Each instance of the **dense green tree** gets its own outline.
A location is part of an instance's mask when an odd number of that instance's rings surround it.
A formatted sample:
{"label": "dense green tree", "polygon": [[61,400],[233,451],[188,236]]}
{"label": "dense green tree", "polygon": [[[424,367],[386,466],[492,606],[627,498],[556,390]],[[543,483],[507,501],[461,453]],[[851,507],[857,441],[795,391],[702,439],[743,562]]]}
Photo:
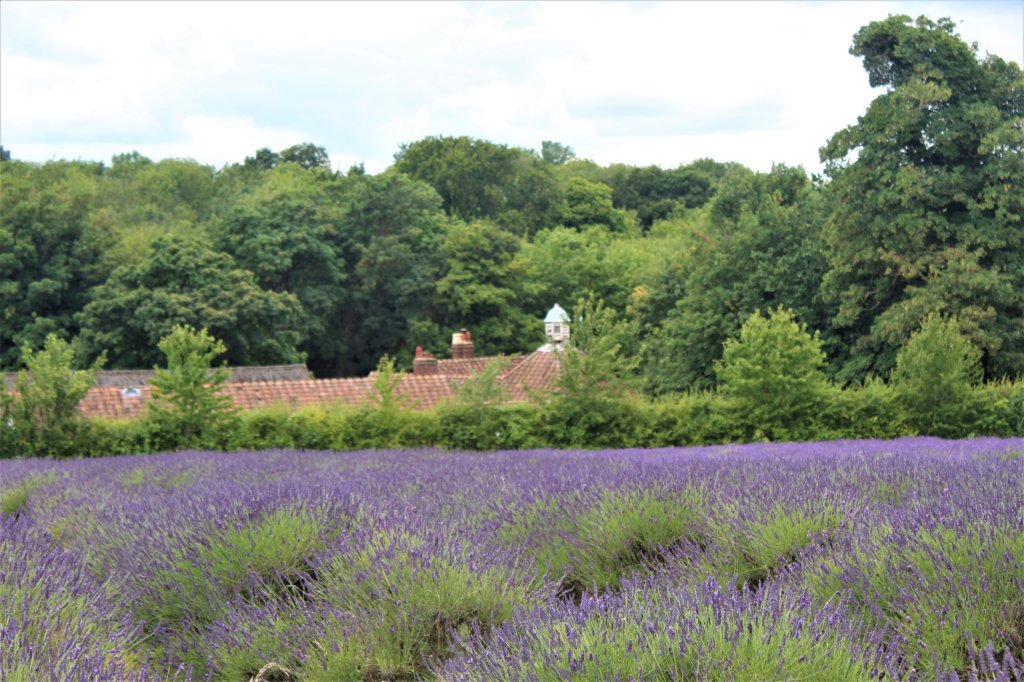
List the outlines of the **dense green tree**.
{"label": "dense green tree", "polygon": [[576,155],[572,147],[553,141],[543,140],[541,147],[541,157],[544,162],[554,165],[560,165],[575,159]]}
{"label": "dense green tree", "polygon": [[[647,340],[645,370],[649,390],[659,392],[711,387],[715,384],[714,363],[721,355],[724,341],[735,336],[743,322],[756,310],[781,306],[793,310],[798,317],[820,329],[825,327],[829,315],[817,295],[826,266],[820,232],[828,210],[826,198],[813,188],[802,169],[777,166],[767,175],[741,169],[731,171],[708,206],[688,227],[693,233],[687,252],[679,259],[681,266],[667,270],[654,289],[655,295],[675,303]],[[660,288],[670,292],[670,296],[659,295]]]}
{"label": "dense green tree", "polygon": [[280,161],[280,155],[268,148],[264,147],[259,149],[255,152],[254,156],[245,158],[243,166],[249,170],[260,171],[273,169]]}
{"label": "dense green tree", "polygon": [[328,195],[323,182],[292,164],[285,164],[263,174],[261,185],[239,199],[212,228],[218,249],[233,256],[239,266],[253,273],[259,286],[265,290],[294,294],[302,307],[302,333],[305,341],[299,348],[307,354],[310,365],[317,368],[328,366],[348,347],[338,321],[348,293],[346,287],[346,264],[337,240],[342,208]]}
{"label": "dense green tree", "polygon": [[521,258],[524,267],[523,300],[526,308],[541,314],[555,303],[577,300],[591,294],[602,300],[608,307],[621,311],[625,309],[629,295],[637,283],[636,271],[642,267],[642,255],[638,253],[637,247],[642,248],[635,239],[612,233],[600,226],[591,226],[583,231],[562,227],[541,231],[523,247]]}
{"label": "dense green tree", "polygon": [[259,288],[250,272],[239,268],[231,256],[217,251],[200,236],[169,235],[155,240],[148,256],[138,264],[123,266],[114,271],[108,280],[91,292],[91,300],[79,316],[82,327],[82,340],[92,357],[105,351],[112,366],[120,368],[152,367],[160,360],[158,344],[177,324],[205,328],[226,343],[226,358],[231,365],[271,364],[301,361],[302,356],[297,347],[301,340],[301,307],[292,294],[265,291]]}
{"label": "dense green tree", "polygon": [[561,445],[577,447],[607,444],[617,429],[616,423],[627,407],[634,379],[635,358],[623,350],[631,345],[636,334],[633,325],[598,299],[589,296],[578,300],[570,315],[571,327],[570,340],[549,351],[555,354],[559,367],[557,386],[544,416],[547,426],[555,432],[555,438]]}
{"label": "dense green tree", "polygon": [[825,356],[818,334],[810,335],[805,325],[795,322],[792,312],[779,307],[764,318],[758,310],[746,319],[737,338],[725,341],[722,359],[714,364],[720,391],[731,400],[739,418],[766,437],[776,439],[797,436],[828,397],[830,386],[824,372]]}
{"label": "dense green tree", "polygon": [[565,190],[565,205],[562,216],[562,224],[569,227],[579,228],[595,225],[604,226],[614,231],[625,231],[627,219],[623,211],[613,208],[612,189],[602,183],[593,182],[579,177],[570,177]]}
{"label": "dense green tree", "polygon": [[137,152],[114,155],[113,165],[98,181],[96,195],[88,218],[92,227],[109,237],[113,243],[105,255],[107,273],[121,265],[137,263],[143,258],[150,243],[159,236],[171,233],[188,234],[211,217],[218,208],[219,201],[214,168],[190,160],[166,159],[155,163]]}
{"label": "dense green tree", "polygon": [[286,148],[279,153],[278,158],[279,163],[294,163],[307,170],[318,169],[331,170],[330,160],[325,148],[309,143],[302,143]]}
{"label": "dense green tree", "polygon": [[963,437],[964,413],[969,407],[973,385],[981,380],[980,352],[960,331],[957,318],[944,318],[934,314],[928,316],[898,353],[891,380],[897,400],[904,411],[908,422],[919,433],[947,437]]}
{"label": "dense green tree", "polygon": [[50,333],[69,338],[78,333],[78,325],[74,316],[85,305],[90,288],[103,281],[107,273],[105,255],[111,246],[110,236],[92,225],[89,221],[102,165],[77,162],[52,162],[39,166],[10,160],[2,165],[0,201],[0,367],[12,369],[19,366],[21,346],[39,348]]}
{"label": "dense green tree", "polygon": [[443,246],[445,272],[436,285],[437,303],[442,329],[470,329],[474,335],[477,352],[485,354],[526,350],[538,340],[531,328],[536,329],[536,318],[526,313],[517,295],[523,276],[523,265],[517,258],[521,247],[521,239],[490,221],[481,220],[468,223],[455,222],[448,231]]}
{"label": "dense green tree", "polygon": [[411,360],[414,348],[420,342],[411,333],[431,318],[434,289],[444,263],[441,249],[448,221],[441,208],[441,199],[430,186],[392,170],[375,176],[352,176],[340,197],[343,209],[334,241],[348,269],[348,296],[344,303],[340,323],[347,346],[345,352],[337,357],[331,372],[336,375],[366,375],[383,355],[390,354],[403,362]]}
{"label": "dense green tree", "polygon": [[885,373],[893,366],[897,351],[930,312],[956,315],[964,332],[983,352],[987,375],[1019,374],[1024,368],[1024,177],[1024,77],[1019,66],[991,55],[979,60],[976,49],[959,39],[953,21],[893,16],[863,27],[854,37],[851,53],[862,58],[872,86],[885,88],[856,123],[836,133],[820,151],[838,203],[826,233],[830,269],[822,290],[837,308],[833,323],[842,338],[841,377],[853,379],[871,371]]}
{"label": "dense green tree", "polygon": [[657,166],[634,167],[617,164],[609,167],[604,181],[612,187],[615,207],[635,211],[640,225],[645,229],[650,228],[655,221],[666,218],[677,210],[703,206],[714,194],[715,181],[708,169],[683,166],[670,170],[665,170]]}
{"label": "dense green tree", "polygon": [[494,219],[504,228],[529,233],[556,223],[561,204],[557,183],[550,166],[531,151],[464,137],[430,137],[402,146],[395,157],[394,169],[431,185],[442,198],[445,212],[466,222],[482,218]]}

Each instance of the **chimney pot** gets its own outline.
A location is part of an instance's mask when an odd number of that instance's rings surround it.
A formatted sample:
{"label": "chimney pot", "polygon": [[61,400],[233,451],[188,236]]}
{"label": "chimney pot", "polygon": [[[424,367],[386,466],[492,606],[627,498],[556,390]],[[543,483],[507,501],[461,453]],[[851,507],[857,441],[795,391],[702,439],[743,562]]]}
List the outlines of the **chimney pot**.
{"label": "chimney pot", "polygon": [[452,359],[465,359],[474,357],[474,345],[471,340],[471,335],[468,329],[463,329],[458,332],[452,334],[452,338],[451,355]]}
{"label": "chimney pot", "polygon": [[416,376],[424,376],[437,375],[439,371],[438,361],[431,353],[422,351],[422,348],[418,347],[416,356],[413,363],[413,374]]}

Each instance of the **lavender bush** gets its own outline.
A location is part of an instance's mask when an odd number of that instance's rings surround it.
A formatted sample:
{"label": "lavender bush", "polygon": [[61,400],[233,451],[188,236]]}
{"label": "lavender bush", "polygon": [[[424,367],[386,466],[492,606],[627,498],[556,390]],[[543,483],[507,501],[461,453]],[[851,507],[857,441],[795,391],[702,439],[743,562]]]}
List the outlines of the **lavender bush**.
{"label": "lavender bush", "polygon": [[596,452],[449,453],[436,451],[183,453],[71,461],[0,461],[0,681],[15,680],[502,680],[760,679],[1023,680],[1024,670],[1024,439],[951,441],[916,439]]}

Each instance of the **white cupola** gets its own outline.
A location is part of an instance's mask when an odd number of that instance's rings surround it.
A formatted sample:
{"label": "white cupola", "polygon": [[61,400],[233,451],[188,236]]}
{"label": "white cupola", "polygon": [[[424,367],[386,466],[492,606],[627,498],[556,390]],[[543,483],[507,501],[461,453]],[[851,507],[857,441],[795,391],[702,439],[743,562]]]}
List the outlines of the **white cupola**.
{"label": "white cupola", "polygon": [[561,343],[569,339],[570,333],[569,317],[565,310],[561,308],[558,304],[555,304],[547,314],[544,319],[545,329],[545,334],[550,343]]}

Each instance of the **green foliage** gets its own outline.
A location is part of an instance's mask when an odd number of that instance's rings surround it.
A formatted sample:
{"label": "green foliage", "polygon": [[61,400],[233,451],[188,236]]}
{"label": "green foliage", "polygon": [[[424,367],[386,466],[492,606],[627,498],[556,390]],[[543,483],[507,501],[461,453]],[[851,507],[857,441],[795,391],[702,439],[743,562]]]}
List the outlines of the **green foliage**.
{"label": "green foliage", "polygon": [[477,354],[484,355],[502,351],[527,350],[532,339],[529,330],[537,321],[525,313],[517,295],[525,277],[523,265],[517,257],[522,246],[521,239],[492,221],[480,220],[468,223],[454,222],[446,234],[443,246],[445,273],[436,283],[436,306],[442,314],[440,318],[446,329],[472,329]]}
{"label": "green foliage", "polygon": [[50,333],[69,339],[80,331],[75,315],[86,303],[91,289],[102,282],[107,273],[105,254],[111,245],[110,235],[90,225],[89,211],[97,189],[98,165],[78,162],[52,162],[39,167],[19,162],[5,162],[2,167],[0,199],[0,368],[19,368],[21,348],[27,345],[38,349]]}
{"label": "green foliage", "polygon": [[[838,682],[860,682],[871,678],[850,639],[832,631],[823,636],[806,627],[806,615],[783,603],[765,601],[752,612],[716,608],[706,596],[693,605],[673,612],[673,617],[665,620],[663,602],[673,599],[663,591],[638,586],[626,591],[621,609],[630,615],[624,619],[617,610],[595,611],[585,620],[556,622],[527,634],[525,651],[513,653],[532,663],[531,678],[542,679],[552,674],[552,661],[571,660],[571,672],[561,673],[564,680],[656,679],[661,680],[828,680]],[[525,664],[513,674],[501,669],[487,678],[496,682],[512,682],[522,678]],[[676,628],[685,628],[687,646],[681,648]],[[816,621],[831,617],[827,609],[811,617]]]}
{"label": "green foliage", "polygon": [[252,273],[238,268],[231,256],[214,250],[209,241],[200,237],[171,235],[156,240],[148,257],[137,265],[122,266],[113,272],[105,283],[93,290],[90,302],[80,314],[83,342],[93,355],[108,348],[111,366],[122,368],[135,368],[155,365],[159,360],[158,343],[179,324],[207,329],[227,345],[227,360],[231,365],[271,364],[301,361],[302,355],[295,349],[301,339],[301,308],[293,294],[264,291],[255,283]]}
{"label": "green foliage", "polygon": [[[435,553],[430,550],[441,547],[440,534],[421,537],[401,528],[374,533],[349,555],[340,556],[318,571],[318,580],[310,587],[314,596],[343,606],[344,611],[355,618],[323,623],[326,630],[336,636],[327,641],[352,641],[362,656],[350,650],[321,651],[322,670],[312,669],[311,679],[328,679],[328,672],[343,670],[350,679],[413,679],[423,674],[426,667],[451,653],[450,629],[465,638],[475,629],[485,632],[511,618],[515,609],[538,603],[542,586],[540,580],[502,565],[485,566],[468,545],[446,547]],[[397,598],[381,599],[381,594],[401,595]]]}
{"label": "green foliage", "polygon": [[442,267],[442,245],[448,221],[441,208],[441,199],[431,186],[390,170],[377,176],[353,176],[341,197],[345,208],[337,226],[336,250],[346,262],[348,296],[341,304],[339,334],[345,341],[344,352],[338,354],[328,374],[353,376],[365,375],[382,355],[389,354],[410,362],[417,343],[410,331],[428,317],[434,289]]}
{"label": "green foliage", "polygon": [[625,229],[626,221],[625,215],[621,210],[613,208],[612,189],[606,185],[594,182],[578,177],[570,177],[565,190],[565,205],[561,221],[563,225],[577,229],[592,225],[602,225],[614,231],[621,231]]}
{"label": "green foliage", "polygon": [[[249,450],[291,448],[318,450],[352,450],[400,447],[439,447],[457,450],[520,450],[549,447],[623,448],[677,446],[744,442],[765,437],[737,406],[737,400],[707,390],[649,400],[634,398],[620,400],[605,411],[591,415],[580,425],[568,423],[552,411],[552,403],[470,404],[454,401],[428,411],[401,409],[382,411],[375,406],[357,407],[313,406],[295,410],[280,406],[236,413],[235,426],[218,436],[218,447]],[[787,433],[793,439],[820,440],[855,438],[896,438],[913,434],[898,406],[893,387],[874,378],[863,383],[827,392],[812,419]],[[955,427],[962,433],[1007,437],[1024,436],[1024,383],[1005,381],[974,387]],[[185,447],[185,443],[171,431],[160,434],[167,439],[158,444],[143,420],[97,420],[89,421],[88,453],[93,454],[127,454]]]}
{"label": "green foliage", "polygon": [[823,371],[824,357],[819,336],[808,334],[806,326],[796,323],[791,312],[780,307],[764,318],[758,310],[741,327],[739,338],[726,341],[722,360],[715,365],[722,393],[731,400],[738,413],[737,418],[770,439],[801,437],[809,431],[808,424],[832,390]]}
{"label": "green foliage", "polygon": [[531,544],[539,572],[559,581],[561,592],[578,597],[585,592],[595,593],[618,589],[624,579],[645,571],[666,560],[667,554],[684,543],[698,544],[708,540],[705,504],[702,489],[671,491],[655,487],[650,489],[609,492],[597,501],[577,510],[569,500],[542,500],[498,533],[505,542]]}
{"label": "green foliage", "polygon": [[[875,376],[870,376],[861,383],[848,386],[831,394],[831,399],[822,405],[820,415],[822,427],[818,433],[820,438],[860,438],[891,439],[909,435],[901,414],[893,387]],[[976,433],[989,433],[996,435],[995,431],[980,431]]]}
{"label": "green foliage", "polygon": [[221,444],[234,427],[235,409],[231,398],[221,392],[229,377],[229,370],[224,366],[211,371],[213,360],[226,352],[226,346],[203,329],[198,331],[190,326],[177,326],[158,344],[166,359],[167,368],[158,368],[150,382],[153,390],[145,420],[156,447],[214,447]]}
{"label": "green foliage", "polygon": [[212,227],[218,249],[232,255],[239,266],[253,273],[257,284],[264,290],[294,295],[301,307],[299,330],[305,339],[298,349],[307,353],[310,365],[318,369],[330,365],[336,357],[348,351],[346,337],[339,325],[349,293],[345,285],[350,276],[338,236],[341,209],[329,196],[325,184],[312,174],[291,165],[285,165],[263,174],[260,185],[239,199]]}
{"label": "green foliage", "polygon": [[543,140],[541,147],[541,157],[544,162],[554,165],[560,165],[573,160],[577,157],[572,147],[553,141]]}
{"label": "green foliage", "polygon": [[605,307],[603,301],[588,298],[579,300],[571,318],[571,333],[569,342],[552,347],[549,352],[555,353],[559,368],[557,387],[547,400],[547,407],[544,413],[545,429],[563,446],[603,446],[618,430],[616,423],[627,413],[635,365],[632,358],[622,353],[623,345],[633,342],[635,334],[630,324],[619,319],[613,310]]}
{"label": "green foliage", "polygon": [[291,163],[296,164],[306,170],[320,169],[330,171],[331,167],[330,160],[325,149],[312,143],[301,143],[282,150],[279,155],[279,161],[283,163]]}
{"label": "green foliage", "polygon": [[403,145],[395,156],[394,169],[432,186],[442,198],[445,211],[451,216],[467,222],[483,218],[493,219],[504,228],[520,233],[531,233],[554,222],[552,218],[560,207],[560,198],[551,165],[543,161],[531,151],[464,137],[429,137],[413,143]]}
{"label": "green foliage", "polygon": [[836,133],[820,151],[838,203],[825,228],[829,269],[821,290],[834,309],[833,325],[841,336],[839,377],[846,380],[873,372],[885,375],[894,365],[897,350],[931,312],[958,316],[962,329],[983,352],[987,377],[1018,374],[1024,363],[1024,230],[1021,223],[1024,212],[1024,139],[1019,135],[1024,108],[1024,77],[1018,65],[990,55],[983,59],[956,34],[954,21],[892,16],[859,29],[850,52],[862,58],[872,86],[885,88],[854,125]]}
{"label": "green foliage", "polygon": [[919,433],[950,437],[967,435],[962,429],[965,424],[964,413],[967,408],[972,387],[981,379],[980,352],[960,333],[958,319],[932,315],[927,318],[897,355],[896,366],[891,377],[898,402],[905,412],[908,423]]}
{"label": "green foliage", "polygon": [[[974,521],[965,527],[952,528],[939,525],[933,528],[879,529],[878,547],[868,544],[836,549],[814,561],[803,580],[822,602],[834,598],[839,590],[852,594],[866,621],[886,621],[908,645],[908,655],[917,656],[922,674],[932,679],[943,671],[967,669],[972,654],[991,642],[997,651],[1015,647],[1018,652],[1024,639],[1021,617],[1024,607],[1019,588],[1019,560],[1024,554],[1024,531]],[[866,606],[867,599],[883,606],[884,612]]]}
{"label": "green foliage", "polygon": [[[720,521],[714,530],[722,551],[715,554],[717,574],[735,577],[737,586],[756,587],[770,576],[775,574],[787,564],[795,561],[802,550],[825,533],[837,531],[843,516],[836,510],[827,506],[821,509],[788,509],[778,504],[758,518],[747,523],[737,532],[727,523]],[[732,516],[738,516],[743,510],[733,508],[725,511]]]}
{"label": "green foliage", "polygon": [[28,476],[14,485],[5,489],[0,494],[0,514],[5,516],[16,515],[27,505],[29,499],[35,491],[44,485],[50,483],[57,477],[54,471],[46,474],[38,474]]}
{"label": "green foliage", "polygon": [[756,310],[780,306],[793,310],[797,317],[817,329],[825,329],[828,315],[816,297],[826,267],[819,228],[829,209],[822,194],[813,188],[802,169],[776,165],[770,173],[754,173],[742,168],[731,169],[719,183],[717,193],[704,210],[688,215],[680,227],[687,239],[673,249],[674,263],[665,267],[651,288],[647,321],[654,329],[645,342],[645,376],[648,389],[656,393],[714,387],[714,362],[721,358],[724,341],[735,336],[744,320]]}
{"label": "green foliage", "polygon": [[[123,589],[139,588],[153,580],[165,589],[141,589],[131,604],[131,613],[143,622],[147,632],[164,629],[174,634],[165,639],[178,643],[180,656],[198,671],[206,670],[208,654],[204,639],[205,628],[215,620],[229,616],[228,596],[242,598],[250,603],[261,603],[269,593],[285,598],[297,598],[303,580],[308,578],[313,557],[323,549],[332,532],[323,526],[322,521],[303,509],[280,508],[255,518],[222,522],[218,527],[201,529],[201,534],[191,542],[176,546],[167,556],[159,557],[152,576],[139,580],[138,576],[129,576]],[[155,658],[165,652],[153,651]]]}
{"label": "green foliage", "polygon": [[19,372],[15,392],[0,391],[0,457],[26,457],[33,456],[66,457],[85,454],[91,426],[78,416],[78,405],[95,382],[95,375],[104,362],[101,356],[88,370],[74,370],[75,351],[72,345],[55,335],[49,334],[42,349],[36,351],[27,345],[22,349],[22,358],[28,370]]}
{"label": "green foliage", "polygon": [[613,189],[613,203],[615,208],[635,212],[641,227],[647,230],[657,221],[686,210],[703,206],[714,195],[718,179],[734,164],[721,164],[707,158],[675,169],[666,170],[657,166],[635,167],[622,164],[613,164],[605,168],[600,168],[585,162],[572,162],[564,167],[566,173],[592,181],[604,183]]}
{"label": "green foliage", "polygon": [[[520,306],[529,310],[546,310],[554,301],[574,301],[592,294],[605,301],[606,306],[621,311],[626,309],[630,294],[655,256],[642,243],[625,235],[612,233],[602,226],[591,226],[581,231],[565,227],[557,227],[538,232],[530,242],[523,245],[518,265],[521,269],[523,282],[519,296]],[[535,318],[531,315],[531,322],[535,325]]]}

